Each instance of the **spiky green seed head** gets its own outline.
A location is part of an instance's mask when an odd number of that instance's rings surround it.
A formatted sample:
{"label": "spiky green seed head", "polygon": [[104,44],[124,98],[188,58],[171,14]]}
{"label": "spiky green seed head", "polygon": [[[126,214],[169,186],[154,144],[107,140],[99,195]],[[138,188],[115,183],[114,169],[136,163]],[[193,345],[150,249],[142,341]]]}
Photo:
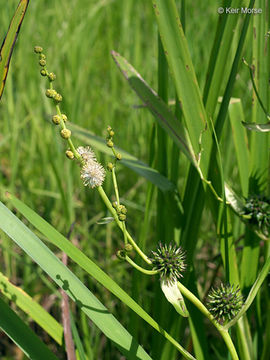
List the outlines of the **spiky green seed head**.
{"label": "spiky green seed head", "polygon": [[70,130],[65,128],[66,129],[62,129],[60,132],[62,138],[65,139],[69,139],[71,136],[71,132]]}
{"label": "spiky green seed head", "polygon": [[107,139],[107,146],[110,148],[112,148],[114,145],[113,141],[109,139],[108,141]]}
{"label": "spiky green seed head", "polygon": [[119,160],[123,159],[122,158],[122,155],[119,153],[116,154],[116,159]]}
{"label": "spiky green seed head", "polygon": [[39,61],[39,65],[43,67],[46,66],[46,60],[44,59],[40,59]]}
{"label": "spiky green seed head", "polygon": [[42,53],[40,53],[39,58],[41,60],[46,60],[46,55]]}
{"label": "spiky green seed head", "polygon": [[107,169],[108,171],[112,171],[114,167],[114,164],[110,162],[107,164]]}
{"label": "spiky green seed head", "polygon": [[47,73],[45,69],[41,69],[40,72],[41,75],[43,76],[47,76]]}
{"label": "spiky green seed head", "polygon": [[53,115],[52,120],[52,121],[55,125],[59,125],[61,120],[61,117],[58,115]]}
{"label": "spiky green seed head", "polygon": [[43,49],[43,48],[39,46],[35,46],[34,48],[34,52],[37,53],[42,53]]}
{"label": "spiky green seed head", "polygon": [[182,273],[186,270],[185,257],[185,253],[182,248],[175,245],[169,244],[170,245],[160,243],[156,252],[152,251],[151,259],[153,266],[153,270],[158,270],[160,273],[161,280],[167,283],[171,284],[183,277]]}
{"label": "spiky green seed head", "polygon": [[49,82],[50,80],[51,82],[55,80],[56,79],[56,75],[52,72],[51,71],[48,75]]}
{"label": "spiky green seed head", "polygon": [[64,122],[67,122],[68,119],[66,115],[64,114],[62,114],[62,118]]}
{"label": "spiky green seed head", "polygon": [[65,153],[67,157],[68,158],[72,160],[73,158],[74,160],[74,154],[71,150],[67,150]]}
{"label": "spiky green seed head", "polygon": [[216,288],[212,288],[208,295],[207,302],[207,306],[210,312],[213,316],[220,324],[224,324],[228,322],[234,318],[243,306],[243,298],[240,292],[240,287],[228,284],[225,285],[221,283],[220,287]]}
{"label": "spiky green seed head", "polygon": [[54,98],[57,93],[55,90],[51,89],[47,89],[45,93],[45,95],[49,98]]}
{"label": "spiky green seed head", "polygon": [[58,93],[56,93],[54,97],[54,101],[57,103],[61,102],[62,100],[62,95]]}
{"label": "spiky green seed head", "polygon": [[249,223],[253,225],[258,226],[261,231],[266,235],[270,235],[270,199],[265,196],[261,195],[253,195],[246,199],[246,202],[244,206],[243,213],[245,216],[249,216]]}

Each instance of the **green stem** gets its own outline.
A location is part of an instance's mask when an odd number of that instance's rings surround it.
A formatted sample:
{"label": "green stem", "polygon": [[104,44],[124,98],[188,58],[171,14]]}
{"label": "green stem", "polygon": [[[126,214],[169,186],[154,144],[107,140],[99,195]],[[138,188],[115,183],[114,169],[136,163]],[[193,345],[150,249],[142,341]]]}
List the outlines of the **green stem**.
{"label": "green stem", "polygon": [[233,360],[239,360],[239,358],[233,343],[230,336],[228,332],[228,330],[221,330],[219,331],[224,340]]}
{"label": "green stem", "polygon": [[139,271],[147,275],[155,275],[159,273],[159,271],[157,270],[147,270],[143,268],[134,262],[131,258],[126,255],[125,258],[125,259],[128,263]]}
{"label": "green stem", "polygon": [[119,194],[117,181],[115,171],[115,166],[112,170],[112,176],[114,188],[117,204],[118,205],[120,205],[120,199]]}
{"label": "green stem", "polygon": [[252,303],[258,292],[263,282],[268,274],[270,267],[270,256],[265,263],[253,286],[252,287],[246,300],[243,306],[239,312],[235,317],[234,319],[233,319],[224,326],[224,329],[228,329],[236,323],[243,315],[248,309]]}
{"label": "green stem", "polygon": [[270,117],[270,115],[267,111],[260,97],[254,80],[253,73],[253,67],[247,63],[247,61],[243,59],[244,64],[247,66],[248,66],[251,80],[253,88],[254,91],[258,101],[263,111],[269,120]]}
{"label": "green stem", "polygon": [[[98,186],[97,189],[101,197],[108,209],[111,213],[115,220],[117,224],[123,233],[123,228],[122,223],[118,218],[117,214],[115,210],[112,206],[111,203],[103,189],[102,186]],[[131,236],[128,232],[129,231],[125,231],[128,240],[135,250],[142,258],[144,261],[150,265],[152,264],[151,260],[147,257],[147,255],[143,253],[143,252],[138,246]]]}

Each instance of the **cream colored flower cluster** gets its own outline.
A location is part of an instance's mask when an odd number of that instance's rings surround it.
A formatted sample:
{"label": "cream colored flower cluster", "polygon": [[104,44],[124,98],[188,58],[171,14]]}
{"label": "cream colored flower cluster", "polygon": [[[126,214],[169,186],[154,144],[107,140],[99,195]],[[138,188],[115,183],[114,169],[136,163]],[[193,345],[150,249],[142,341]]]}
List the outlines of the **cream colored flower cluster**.
{"label": "cream colored flower cluster", "polygon": [[84,186],[88,186],[92,188],[94,188],[102,185],[105,178],[105,170],[101,164],[97,161],[95,155],[93,151],[90,147],[84,147],[80,146],[82,147],[77,148],[77,151],[81,156],[83,160],[82,165],[81,174],[81,178],[83,181]]}

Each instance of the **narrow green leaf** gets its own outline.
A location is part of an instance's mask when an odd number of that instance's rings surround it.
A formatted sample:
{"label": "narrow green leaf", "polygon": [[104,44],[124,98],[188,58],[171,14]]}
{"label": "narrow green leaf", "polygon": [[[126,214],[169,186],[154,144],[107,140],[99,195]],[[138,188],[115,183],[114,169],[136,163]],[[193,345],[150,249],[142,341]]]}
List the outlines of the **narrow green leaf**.
{"label": "narrow green leaf", "polygon": [[179,18],[177,8],[174,0],[152,0],[158,24],[159,31],[164,49],[177,93],[180,103],[192,148],[199,162],[201,171],[204,178],[207,178],[208,171],[210,160],[210,154],[212,143],[211,127],[209,123],[203,103],[202,98],[195,73],[188,47],[187,41]]}
{"label": "narrow green leaf", "polygon": [[7,277],[0,272],[0,290],[2,294],[12,301],[21,309],[26,313],[48,333],[58,344],[62,345],[63,329],[61,325],[41,306],[36,302],[26,293],[20,288],[14,285],[9,281]]}
{"label": "narrow green leaf", "polygon": [[270,122],[264,124],[248,123],[242,122],[243,125],[249,130],[259,132],[269,132],[270,130]]}
{"label": "narrow green leaf", "polygon": [[127,331],[106,308],[86,287],[44,244],[38,237],[34,234],[13,214],[0,202],[0,228],[29,255],[67,294],[86,314],[101,330],[119,349],[126,358],[136,360],[143,359],[147,360],[151,359],[145,351]]}
{"label": "narrow green leaf", "polygon": [[[82,252],[69,241],[61,234],[31,209],[18,199],[9,194],[9,198],[11,202],[22,215],[43,234],[48,238],[50,242],[66,253],[70,258],[105,287],[142,318],[151,326],[165,337],[169,341],[184,355],[186,359],[194,359],[192,355],[190,354],[174,339],[146,312],[115,282],[92,261]],[[0,226],[1,224],[1,217],[0,219]]]}
{"label": "narrow green leaf", "polygon": [[[150,167],[146,164],[139,160],[134,156],[123,150],[115,146],[116,151],[122,155],[121,163],[145,178],[156,186],[163,191],[170,191],[175,189],[175,185],[171,182],[164,176],[154,169]],[[74,136],[79,139],[90,145],[94,148],[108,155],[112,156],[112,152],[106,145],[104,139],[95,135],[89,131],[85,129],[71,123],[70,122],[69,126]]]}
{"label": "narrow green leaf", "polygon": [[23,352],[31,359],[36,360],[56,360],[58,359],[46,346],[39,338],[18,316],[0,297],[0,327],[10,338],[16,345],[20,347]]}
{"label": "narrow green leaf", "polygon": [[133,90],[134,90],[143,102],[149,109],[155,117],[161,127],[171,136],[174,141],[178,146],[185,154],[194,165],[196,165],[196,159],[191,146],[189,142],[188,137],[182,123],[177,120],[163,100],[159,98],[155,91],[151,88],[137,71],[128,63],[126,59],[119,54],[112,50],[112,55],[115,62],[118,67],[124,76],[128,81]]}
{"label": "narrow green leaf", "polygon": [[0,100],[4,89],[6,79],[8,72],[10,61],[16,40],[18,36],[23,19],[28,6],[29,0],[21,0],[10,23],[8,31],[6,36],[2,44],[0,51]]}
{"label": "narrow green leaf", "polygon": [[241,123],[244,119],[243,107],[240,99],[231,99],[229,106],[229,115],[232,131],[237,160],[238,167],[240,180],[242,191],[243,196],[248,196],[248,191],[249,165],[249,161],[248,142],[246,132]]}

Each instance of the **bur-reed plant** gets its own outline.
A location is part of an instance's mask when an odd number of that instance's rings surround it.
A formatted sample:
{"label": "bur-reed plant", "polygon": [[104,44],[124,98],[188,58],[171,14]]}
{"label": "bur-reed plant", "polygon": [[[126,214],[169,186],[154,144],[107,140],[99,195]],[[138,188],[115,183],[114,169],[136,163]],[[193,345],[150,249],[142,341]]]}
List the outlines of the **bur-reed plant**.
{"label": "bur-reed plant", "polygon": [[[45,55],[40,58],[41,74],[49,79],[50,87],[45,94],[55,102],[57,114],[53,116],[53,121],[60,129],[60,135],[67,146],[66,155],[80,166],[81,178],[85,186],[91,188],[99,194],[110,214],[103,221],[109,227],[114,221],[123,235],[123,245],[117,256],[145,275],[160,275],[161,287],[168,301],[160,293],[158,280],[153,299],[155,318],[173,334],[174,340],[118,289],[107,279],[100,282],[164,335],[166,343],[150,332],[151,345],[147,348],[154,359],[172,359],[178,356],[169,343],[187,358],[193,358],[192,351],[197,359],[224,358],[228,350],[233,359],[267,359],[268,349],[267,332],[264,327],[270,324],[266,309],[269,307],[266,277],[269,271],[269,181],[268,176],[269,168],[267,108],[269,89],[264,85],[269,73],[269,44],[267,36],[269,18],[250,15],[234,16],[228,14],[221,15],[209,63],[208,76],[202,97],[186,40],[174,1],[153,1],[161,39],[159,43],[159,98],[126,59],[113,51],[113,57],[126,79],[155,117],[160,127],[153,129],[150,146],[150,153],[155,147],[155,135],[158,139],[156,150],[150,158],[150,164],[158,169],[175,186],[157,196],[158,225],[154,240],[149,248],[153,250],[152,255],[146,256],[145,246],[154,185],[148,186],[145,220],[141,233],[133,238],[127,230],[128,223],[135,222],[122,202],[120,192],[122,184],[116,178],[116,170],[122,159],[114,145],[114,130],[118,136],[119,131],[117,127],[107,129],[107,147],[112,152],[113,160],[107,164],[107,176],[111,174],[114,193],[113,203],[102,186],[106,172],[89,147],[74,147],[72,137],[91,140],[91,134],[83,129],[72,127],[60,110],[61,96],[53,88],[54,76],[46,70]],[[241,93],[238,88],[238,100],[232,98],[243,51],[253,56],[254,62],[251,85],[254,93],[254,105],[252,109],[252,124],[247,120],[250,112],[242,110]],[[210,243],[214,250],[221,249],[217,257],[223,265],[224,271],[222,276],[217,265],[216,272],[209,277],[203,271],[201,280],[197,269],[202,267],[200,256],[208,259],[204,253],[209,233],[203,236],[202,227],[211,215],[213,238],[220,240]],[[38,230],[46,232],[46,225],[13,196],[10,201]],[[58,238],[54,243],[82,267],[98,279],[74,249]],[[227,349],[215,340],[207,341],[204,316],[214,325],[226,344]],[[59,275],[55,280],[66,291],[82,310],[86,309],[65,279]],[[134,298],[143,304],[147,300],[145,294],[140,298],[138,290],[143,291],[142,284],[149,284],[141,275],[135,275]],[[168,105],[168,95],[172,89],[176,91],[175,112],[174,116]],[[187,345],[183,347],[176,343],[186,327],[191,332],[181,338]],[[224,282],[220,286],[211,288],[210,284],[217,281],[215,273]],[[185,22],[185,3],[181,2],[181,23]],[[179,164],[184,164],[182,180],[178,182]],[[248,129],[263,132],[247,134],[241,120]],[[256,33],[248,34],[251,20]],[[259,2],[266,15],[267,2]],[[1,225],[10,236],[17,237],[8,228]],[[171,90],[168,85],[168,68],[172,82]],[[126,349],[124,353],[128,358],[135,355]],[[241,3],[232,1],[231,6],[236,8]],[[240,179],[239,185],[235,180],[235,170]],[[251,41],[253,45],[251,54],[247,46]],[[247,311],[252,304],[255,312]],[[33,259],[37,256],[35,252],[30,252]],[[222,95],[220,108],[217,100]],[[8,217],[3,207],[2,215]],[[138,256],[133,259],[134,249]],[[155,172],[154,179],[161,175]],[[232,31],[237,24],[238,31]],[[113,334],[108,334],[103,330],[110,339]],[[230,118],[230,125],[227,120],[227,114]],[[234,139],[230,141],[233,130]],[[204,306],[202,298],[207,299]],[[248,81],[245,77],[245,88]],[[123,261],[119,266],[125,266]]]}

